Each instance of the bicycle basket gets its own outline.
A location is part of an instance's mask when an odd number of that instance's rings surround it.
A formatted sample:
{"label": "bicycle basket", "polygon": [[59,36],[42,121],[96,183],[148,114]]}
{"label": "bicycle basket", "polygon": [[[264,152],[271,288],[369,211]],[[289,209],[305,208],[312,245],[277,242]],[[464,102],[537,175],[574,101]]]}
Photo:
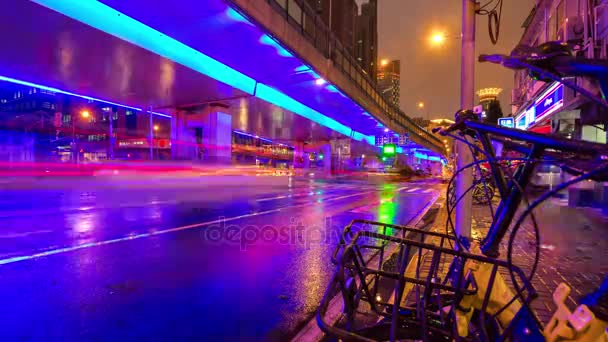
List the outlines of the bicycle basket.
{"label": "bicycle basket", "polygon": [[[500,326],[502,316],[514,314],[521,305],[527,305],[536,295],[520,269],[514,268],[524,298],[512,299],[514,295],[505,299],[507,285],[501,286],[511,280],[508,276],[508,266],[506,262],[466,252],[457,251],[449,246],[455,245],[454,238],[449,235],[413,228],[361,220],[355,220],[346,227],[333,259],[336,264],[336,270],[322,300],[317,316],[317,321],[321,329],[331,336],[347,340],[427,340],[440,341],[463,340],[493,340],[510,331],[508,325]],[[503,322],[509,322],[513,319],[509,316]]]}

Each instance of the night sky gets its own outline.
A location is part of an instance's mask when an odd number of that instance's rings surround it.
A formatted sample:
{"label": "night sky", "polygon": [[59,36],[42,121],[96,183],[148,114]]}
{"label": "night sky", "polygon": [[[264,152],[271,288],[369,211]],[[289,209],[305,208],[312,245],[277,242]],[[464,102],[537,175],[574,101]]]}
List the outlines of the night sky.
{"label": "night sky", "polygon": [[[409,115],[413,117],[428,115],[432,118],[446,117],[451,118],[459,106],[460,70],[460,41],[461,19],[461,1],[453,0],[379,0],[378,18],[379,50],[379,58],[401,59],[401,108]],[[523,32],[521,26],[534,4],[534,0],[504,0],[502,19],[499,41],[497,45],[492,45],[489,38],[487,16],[477,16],[477,54],[486,53],[509,53],[518,42]],[[483,87],[499,87],[504,89],[500,99],[505,116],[511,112],[510,95],[513,84],[513,72],[497,65],[487,64],[477,64],[476,73],[476,90]],[[446,32],[449,38],[445,46],[438,48],[430,48],[429,37],[437,29]],[[422,111],[416,105],[421,100],[426,106]]]}

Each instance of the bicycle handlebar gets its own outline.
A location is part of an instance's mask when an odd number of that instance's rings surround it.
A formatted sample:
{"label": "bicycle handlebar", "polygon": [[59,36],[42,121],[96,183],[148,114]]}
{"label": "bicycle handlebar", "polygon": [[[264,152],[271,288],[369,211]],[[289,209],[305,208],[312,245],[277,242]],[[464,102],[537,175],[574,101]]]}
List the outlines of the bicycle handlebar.
{"label": "bicycle handlebar", "polygon": [[501,65],[508,68],[517,70],[529,68],[530,65],[535,66],[539,64],[547,64],[539,67],[545,67],[549,66],[554,70],[563,75],[568,76],[581,76],[602,77],[608,75],[608,61],[599,59],[590,59],[582,57],[559,55],[551,56],[553,55],[518,57],[499,54],[485,55],[483,54],[478,57],[478,62],[487,62]]}

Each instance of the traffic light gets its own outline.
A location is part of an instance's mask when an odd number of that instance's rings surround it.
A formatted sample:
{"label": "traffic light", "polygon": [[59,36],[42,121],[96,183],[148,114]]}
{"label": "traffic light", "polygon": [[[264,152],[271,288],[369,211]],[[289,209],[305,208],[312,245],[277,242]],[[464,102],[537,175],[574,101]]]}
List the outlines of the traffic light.
{"label": "traffic light", "polygon": [[383,145],[383,156],[388,157],[394,157],[396,153],[396,145],[394,144],[387,144]]}

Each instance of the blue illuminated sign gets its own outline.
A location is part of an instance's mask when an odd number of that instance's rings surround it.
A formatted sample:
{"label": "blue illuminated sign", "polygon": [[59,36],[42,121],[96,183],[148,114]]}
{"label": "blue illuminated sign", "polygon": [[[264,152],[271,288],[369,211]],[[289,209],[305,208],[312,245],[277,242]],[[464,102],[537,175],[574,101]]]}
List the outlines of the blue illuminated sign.
{"label": "blue illuminated sign", "polygon": [[526,116],[524,112],[523,114],[516,118],[515,123],[515,127],[518,129],[526,129]]}
{"label": "blue illuminated sign", "polygon": [[556,84],[550,88],[541,96],[536,100],[535,105],[535,122],[538,122],[559,109],[563,107],[564,103],[564,88],[563,84]]}
{"label": "blue illuminated sign", "polygon": [[510,128],[514,128],[515,124],[514,123],[514,118],[510,117],[506,118],[499,118],[498,121],[498,125]]}

